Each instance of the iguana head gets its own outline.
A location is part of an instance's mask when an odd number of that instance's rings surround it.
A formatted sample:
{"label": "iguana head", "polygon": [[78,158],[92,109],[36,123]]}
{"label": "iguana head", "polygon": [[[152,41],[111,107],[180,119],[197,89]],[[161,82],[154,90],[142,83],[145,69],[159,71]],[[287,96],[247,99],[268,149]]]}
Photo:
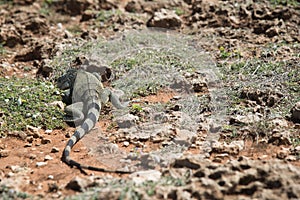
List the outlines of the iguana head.
{"label": "iguana head", "polygon": [[77,70],[75,69],[69,69],[64,75],[58,78],[57,83],[57,87],[61,89],[61,90],[72,89],[74,84],[77,73]]}

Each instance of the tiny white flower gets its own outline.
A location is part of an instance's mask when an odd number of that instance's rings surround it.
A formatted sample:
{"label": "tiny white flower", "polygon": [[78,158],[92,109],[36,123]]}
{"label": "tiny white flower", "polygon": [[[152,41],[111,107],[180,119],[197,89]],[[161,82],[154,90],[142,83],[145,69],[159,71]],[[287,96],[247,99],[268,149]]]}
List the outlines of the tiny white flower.
{"label": "tiny white flower", "polygon": [[17,101],[17,104],[20,106],[22,104],[22,100],[20,96]]}

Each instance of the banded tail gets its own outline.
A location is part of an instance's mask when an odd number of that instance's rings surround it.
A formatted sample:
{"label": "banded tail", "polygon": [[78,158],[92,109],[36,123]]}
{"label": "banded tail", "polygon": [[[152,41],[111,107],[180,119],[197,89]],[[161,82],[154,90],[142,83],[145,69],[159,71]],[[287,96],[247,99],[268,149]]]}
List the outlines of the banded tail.
{"label": "banded tail", "polygon": [[83,173],[87,175],[87,173],[82,169],[86,169],[95,171],[106,172],[125,174],[133,172],[118,170],[110,170],[103,168],[95,167],[91,166],[83,165],[71,159],[70,154],[73,147],[79,140],[93,128],[98,120],[100,114],[101,106],[102,105],[97,102],[93,98],[89,104],[88,102],[88,111],[87,116],[81,126],[78,128],[76,130],[69,140],[68,141],[63,153],[61,160],[71,167],[75,166],[76,167]]}

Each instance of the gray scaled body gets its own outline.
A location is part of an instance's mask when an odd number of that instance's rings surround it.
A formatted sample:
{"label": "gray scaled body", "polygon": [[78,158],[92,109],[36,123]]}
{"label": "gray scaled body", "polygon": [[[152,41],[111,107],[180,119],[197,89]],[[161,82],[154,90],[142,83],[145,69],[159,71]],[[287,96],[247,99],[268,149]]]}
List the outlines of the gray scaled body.
{"label": "gray scaled body", "polygon": [[77,127],[74,133],[68,141],[62,155],[62,161],[71,167],[75,166],[83,172],[86,173],[82,170],[85,169],[107,172],[130,173],[126,171],[110,170],[106,169],[83,165],[71,159],[70,155],[72,147],[86,134],[94,127],[99,118],[101,107],[101,105],[106,103],[110,100],[115,107],[119,109],[126,107],[120,103],[119,98],[108,89],[104,88],[101,82],[101,76],[96,73],[90,73],[83,70],[78,70],[72,69],[67,71],[67,73],[59,78],[57,82],[58,87],[63,90],[67,90],[64,97],[64,101],[68,103],[72,102],[73,103],[65,108],[66,118],[65,116],[65,121],[74,123]]}

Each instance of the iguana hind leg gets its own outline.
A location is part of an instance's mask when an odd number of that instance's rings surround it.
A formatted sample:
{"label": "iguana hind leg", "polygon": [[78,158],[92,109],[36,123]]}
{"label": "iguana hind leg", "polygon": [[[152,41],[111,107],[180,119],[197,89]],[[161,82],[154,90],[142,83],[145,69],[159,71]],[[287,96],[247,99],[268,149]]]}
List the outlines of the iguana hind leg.
{"label": "iguana hind leg", "polygon": [[65,121],[69,123],[75,123],[73,124],[77,125],[81,124],[84,119],[83,107],[83,103],[81,102],[76,102],[66,107],[65,110],[66,116],[65,114],[64,121]]}

